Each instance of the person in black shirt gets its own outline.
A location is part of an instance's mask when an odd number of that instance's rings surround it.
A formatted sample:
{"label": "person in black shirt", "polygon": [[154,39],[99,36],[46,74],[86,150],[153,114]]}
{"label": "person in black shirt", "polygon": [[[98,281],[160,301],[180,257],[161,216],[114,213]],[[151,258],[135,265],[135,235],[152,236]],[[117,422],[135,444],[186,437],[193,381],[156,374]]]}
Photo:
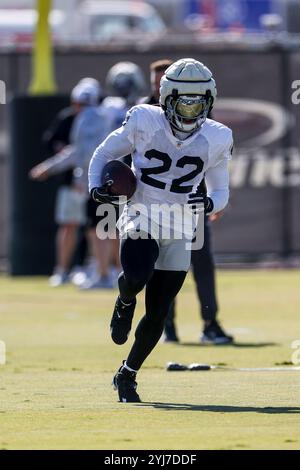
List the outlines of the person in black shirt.
{"label": "person in black shirt", "polygon": [[[73,122],[76,115],[76,110],[74,106],[69,106],[69,107],[62,109],[57,115],[52,122],[49,127],[44,133],[43,137],[43,141],[48,151],[49,155],[53,155],[59,152],[64,147],[70,144],[70,134]],[[70,186],[72,182],[73,174],[73,170],[68,170],[61,174],[60,175],[60,180],[62,185]]]}

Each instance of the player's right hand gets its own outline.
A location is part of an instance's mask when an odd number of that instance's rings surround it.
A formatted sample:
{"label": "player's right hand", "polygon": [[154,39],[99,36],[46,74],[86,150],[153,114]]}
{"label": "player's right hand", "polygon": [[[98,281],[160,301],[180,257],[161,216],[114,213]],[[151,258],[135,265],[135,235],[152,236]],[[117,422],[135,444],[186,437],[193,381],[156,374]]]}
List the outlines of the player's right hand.
{"label": "player's right hand", "polygon": [[109,186],[107,185],[102,185],[104,186],[93,188],[90,192],[91,196],[94,201],[100,203],[107,203],[115,205],[119,205],[123,202],[119,196],[109,194]]}

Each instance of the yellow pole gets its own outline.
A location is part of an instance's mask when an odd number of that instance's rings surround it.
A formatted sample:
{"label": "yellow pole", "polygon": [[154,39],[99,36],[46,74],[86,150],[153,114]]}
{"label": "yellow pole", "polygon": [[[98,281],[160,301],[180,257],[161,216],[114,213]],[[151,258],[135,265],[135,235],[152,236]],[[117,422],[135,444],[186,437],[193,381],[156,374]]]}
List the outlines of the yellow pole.
{"label": "yellow pole", "polygon": [[29,90],[30,95],[50,95],[56,93],[57,89],[54,76],[53,57],[52,49],[51,34],[49,29],[48,18],[51,7],[52,0],[37,0],[38,21],[34,41],[32,60],[32,78]]}

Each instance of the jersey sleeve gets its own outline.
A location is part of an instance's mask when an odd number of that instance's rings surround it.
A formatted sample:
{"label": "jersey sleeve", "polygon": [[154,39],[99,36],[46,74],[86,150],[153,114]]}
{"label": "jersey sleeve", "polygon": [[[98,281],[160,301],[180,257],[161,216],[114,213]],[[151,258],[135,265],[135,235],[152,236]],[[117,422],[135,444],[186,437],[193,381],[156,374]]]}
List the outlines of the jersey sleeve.
{"label": "jersey sleeve", "polygon": [[227,161],[231,159],[232,158],[233,144],[233,138],[231,129],[224,127],[223,126],[221,135],[219,141],[214,146],[214,154],[212,157],[212,165],[215,166],[219,164],[221,162],[225,160]]}
{"label": "jersey sleeve", "polygon": [[101,175],[104,165],[110,161],[115,159],[119,159],[133,152],[135,147],[135,143],[137,123],[137,111],[133,107],[126,115],[125,121],[121,127],[110,134],[95,151],[90,162],[88,178],[89,180],[89,191],[96,187],[100,186]]}
{"label": "jersey sleeve", "polygon": [[226,133],[220,144],[216,146],[216,152],[212,161],[212,166],[210,166],[206,172],[205,177],[207,188],[207,194],[212,199],[214,206],[212,214],[219,212],[226,207],[229,199],[229,160],[231,159],[232,155],[233,144],[232,133],[230,129],[226,128]]}

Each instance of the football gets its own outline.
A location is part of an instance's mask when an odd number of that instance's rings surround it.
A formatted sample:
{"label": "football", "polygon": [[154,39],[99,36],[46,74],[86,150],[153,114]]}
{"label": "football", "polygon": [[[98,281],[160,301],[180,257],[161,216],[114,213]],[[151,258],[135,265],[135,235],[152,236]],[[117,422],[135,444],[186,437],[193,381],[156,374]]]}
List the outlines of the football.
{"label": "football", "polygon": [[132,197],[136,189],[137,183],[136,177],[129,166],[123,162],[118,160],[113,160],[115,161],[108,162],[104,167],[102,171],[101,184],[109,186],[109,192],[113,195],[121,196],[125,196],[129,199]]}

